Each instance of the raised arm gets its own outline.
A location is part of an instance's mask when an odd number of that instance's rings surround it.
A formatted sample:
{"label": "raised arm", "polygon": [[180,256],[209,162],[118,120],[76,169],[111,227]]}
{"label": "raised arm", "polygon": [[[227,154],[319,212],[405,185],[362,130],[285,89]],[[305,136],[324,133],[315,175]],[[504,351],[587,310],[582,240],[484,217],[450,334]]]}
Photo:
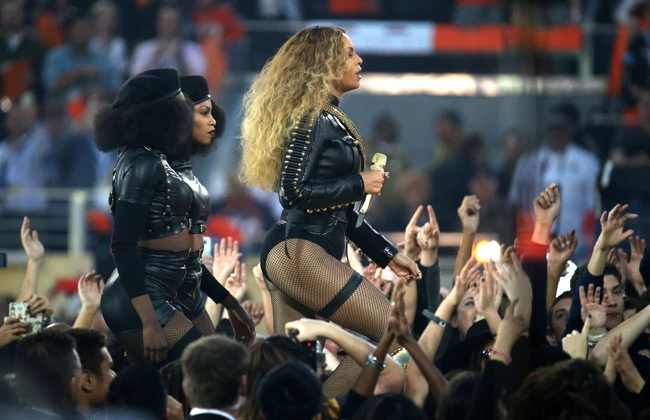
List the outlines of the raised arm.
{"label": "raised arm", "polygon": [[81,276],[78,282],[78,292],[82,305],[81,309],[74,323],[73,328],[83,328],[90,329],[95,316],[100,306],[101,298],[105,284],[101,276],[94,271],[92,271],[82,276]]}
{"label": "raised arm", "polygon": [[[323,321],[303,318],[297,321],[287,323],[285,326],[285,334],[289,335],[290,330],[298,332],[297,340],[304,341],[314,341],[320,338],[328,339],[334,342],[341,348],[360,366],[365,366],[367,356],[375,351],[377,348],[368,342],[352,334],[333,324]],[[379,375],[377,386],[377,393],[394,392],[401,392],[404,379],[404,369],[393,359],[389,357],[385,359],[386,367]],[[388,349],[387,347],[384,351],[384,356]]]}
{"label": "raised arm", "polygon": [[45,253],[43,245],[38,238],[38,234],[36,230],[30,230],[30,221],[28,217],[24,217],[23,223],[21,229],[21,240],[23,248],[28,258],[27,269],[20,286],[16,301],[22,302],[28,297],[37,293],[39,275]]}
{"label": "raised arm", "polygon": [[[441,302],[433,316],[427,313],[428,316],[431,320],[418,341],[420,347],[428,360],[433,360],[441,341],[445,328],[450,321],[453,313],[472,283],[480,279],[480,270],[481,266],[476,260],[471,259],[462,270],[455,283],[448,297]],[[418,366],[414,364],[410,364],[406,371],[406,395],[418,406],[423,406],[427,393],[427,388],[426,381]]]}
{"label": "raised arm", "polygon": [[479,216],[480,204],[478,198],[473,196],[465,196],[461,205],[458,210],[458,214],[461,221],[462,229],[462,237],[460,245],[454,267],[454,279],[458,276],[465,265],[471,257],[474,242],[479,223]]}

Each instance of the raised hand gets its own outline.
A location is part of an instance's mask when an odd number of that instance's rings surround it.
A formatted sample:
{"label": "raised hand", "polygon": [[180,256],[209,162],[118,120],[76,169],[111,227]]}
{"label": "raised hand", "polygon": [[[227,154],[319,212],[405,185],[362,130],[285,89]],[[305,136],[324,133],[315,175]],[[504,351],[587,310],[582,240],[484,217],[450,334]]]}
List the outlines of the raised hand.
{"label": "raised hand", "polygon": [[497,286],[494,274],[494,272],[487,267],[484,271],[484,275],[479,282],[478,295],[473,299],[478,313],[485,317],[492,333],[497,333],[501,320],[501,319],[498,313],[498,306],[500,303],[502,293]]}
{"label": "raised hand", "polygon": [[640,237],[636,236],[629,239],[631,248],[630,259],[627,266],[628,272],[628,278],[634,286],[638,293],[641,294],[646,290],[645,282],[640,272],[640,263],[643,257],[646,246],[646,241]]}
{"label": "raised hand", "polygon": [[52,316],[54,312],[50,305],[49,300],[45,296],[39,295],[31,295],[24,301],[29,304],[29,311],[32,316],[35,315],[41,314],[46,317]]}
{"label": "raised hand", "polygon": [[572,359],[586,359],[588,352],[588,334],[591,327],[588,318],[581,332],[575,330],[570,334],[566,336],[562,339],[562,346],[564,351],[570,355]]}
{"label": "raised hand", "polygon": [[479,200],[474,194],[469,196],[465,196],[457,212],[461,222],[463,232],[468,233],[476,233],[478,228],[480,219],[479,215],[480,205]]}
{"label": "raised hand", "polygon": [[617,246],[625,240],[629,238],[633,235],[634,231],[632,230],[623,231],[624,225],[627,221],[635,219],[639,216],[633,213],[625,214],[629,207],[629,205],[622,205],[618,204],[609,212],[603,212],[600,219],[601,227],[601,232],[595,246],[605,251],[606,251]]}
{"label": "raised hand", "polygon": [[83,307],[94,308],[99,308],[105,284],[103,278],[94,270],[81,276],[78,282],[78,293]]}
{"label": "raised hand", "polygon": [[508,264],[507,263],[487,261],[486,266],[494,275],[497,282],[503,289],[512,301],[516,298],[520,298],[520,305],[524,305],[528,300],[532,299],[532,287],[528,276],[522,268],[521,262],[515,253],[511,253],[511,259],[512,263]]}
{"label": "raised hand", "polygon": [[500,347],[502,346],[510,350],[519,337],[526,331],[528,330],[529,325],[525,318],[521,315],[514,315],[519,299],[515,298],[506,309],[503,320],[499,323],[497,334],[497,341]]}
{"label": "raised hand", "polygon": [[622,278],[620,283],[624,284],[628,281],[628,255],[624,250],[620,249],[616,249],[612,248],[608,253],[607,262],[614,265],[621,274]]}
{"label": "raised hand", "polygon": [[432,206],[428,204],[427,209],[429,217],[429,222],[428,222],[418,230],[416,237],[418,247],[423,250],[437,250],[439,246],[439,234],[440,236],[439,228],[436,216]]}
{"label": "raised hand", "polygon": [[241,302],[247,290],[246,277],[246,263],[236,263],[234,271],[227,279],[224,286],[228,291],[233,296],[239,301]]}
{"label": "raised hand", "polygon": [[222,238],[219,244],[214,244],[213,259],[214,259],[213,266],[213,274],[223,285],[228,278],[235,269],[237,263],[242,255],[239,251],[239,245],[237,240],[233,241],[232,237],[228,237],[227,239]]}
{"label": "raised hand", "polygon": [[6,318],[4,323],[0,329],[0,349],[4,347],[13,341],[21,339],[23,335],[27,333],[29,329],[29,324],[20,322],[17,318]]}
{"label": "raised hand", "polygon": [[461,271],[460,275],[456,279],[454,285],[447,298],[452,303],[458,305],[469,288],[480,280],[481,274],[481,270],[483,265],[473,258],[470,258]]}
{"label": "raised hand", "polygon": [[41,260],[45,253],[44,248],[42,244],[39,240],[37,230],[30,230],[30,221],[28,217],[24,217],[23,223],[21,229],[21,242],[24,250],[26,254],[30,260],[39,261]]}
{"label": "raised hand", "polygon": [[486,312],[496,311],[495,303],[496,289],[497,291],[496,282],[494,277],[494,273],[489,270],[485,270],[483,278],[480,280],[478,289],[479,293],[474,302],[478,313],[485,316]]}
{"label": "raised hand", "polygon": [[556,183],[552,184],[538,195],[533,202],[534,211],[537,221],[548,225],[552,225],[559,215],[561,207],[561,201],[559,187]]}
{"label": "raised hand", "polygon": [[401,252],[396,254],[388,264],[388,267],[399,277],[404,278],[408,286],[414,280],[420,280],[422,276],[421,272],[416,263]]}
{"label": "raised hand", "polygon": [[417,240],[417,235],[420,228],[417,226],[417,222],[419,219],[423,209],[423,205],[419,205],[406,227],[404,235],[404,251],[405,255],[415,261],[419,258],[420,250]]}
{"label": "raised hand", "polygon": [[321,337],[323,333],[321,333],[324,321],[305,318],[299,319],[301,320],[289,322],[285,324],[285,335],[289,336],[291,332],[297,334],[297,340],[301,342],[308,341],[314,341]]}
{"label": "raised hand", "polygon": [[261,264],[259,262],[253,269],[253,274],[256,282],[261,291],[267,290],[267,288],[261,268]]}
{"label": "raised hand", "polygon": [[604,328],[606,321],[606,306],[601,304],[601,288],[597,287],[594,292],[594,284],[589,284],[586,294],[585,291],[584,286],[579,286],[579,294],[581,305],[581,317],[584,323],[590,317],[592,328]]}
{"label": "raised hand", "polygon": [[248,312],[255,326],[259,325],[264,316],[264,308],[262,303],[250,300],[246,300],[241,304],[244,309]]}
{"label": "raised hand", "polygon": [[489,260],[486,264],[486,270],[489,270],[494,276],[497,282],[502,288],[512,302],[515,298],[519,298],[519,305],[515,308],[516,315],[523,315],[526,322],[530,322],[530,318],[532,311],[532,288],[529,277],[522,268],[521,262],[515,253],[511,253],[511,263],[493,262]]}
{"label": "raised hand", "polygon": [[645,381],[631,360],[628,350],[622,346],[622,337],[620,334],[610,343],[609,356],[613,363],[615,369],[618,373],[624,386],[631,392],[639,394],[645,385]]}
{"label": "raised hand", "polygon": [[558,236],[552,240],[549,252],[548,261],[549,266],[560,268],[563,272],[566,267],[567,262],[571,259],[578,245],[578,238],[575,234],[575,230],[571,230],[569,234]]}

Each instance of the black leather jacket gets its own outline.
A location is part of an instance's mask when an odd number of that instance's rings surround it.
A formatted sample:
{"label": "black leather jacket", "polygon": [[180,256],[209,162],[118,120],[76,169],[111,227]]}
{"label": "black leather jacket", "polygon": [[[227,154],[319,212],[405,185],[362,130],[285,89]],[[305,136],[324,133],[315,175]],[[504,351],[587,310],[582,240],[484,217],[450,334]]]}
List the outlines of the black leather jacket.
{"label": "black leather jacket", "polygon": [[210,197],[207,190],[196,177],[193,172],[192,168],[189,159],[174,159],[169,162],[172,168],[192,190],[192,203],[188,213],[189,234],[202,234],[206,232],[207,227],[206,223],[210,212]]}
{"label": "black leather jacket", "polygon": [[396,248],[365,221],[359,228],[355,227],[358,214],[354,209],[355,202],[364,199],[364,185],[360,174],[365,168],[365,154],[360,136],[353,124],[337,107],[339,101],[334,97],[328,106],[313,120],[303,119],[293,133],[292,137],[286,144],[279,185],[280,201],[284,209],[281,219],[287,223],[287,236],[292,227],[299,226],[317,234],[323,234],[333,230],[338,223],[347,223],[345,235],[369,257],[380,266],[385,267],[397,252]]}
{"label": "black leather jacket", "polygon": [[121,201],[150,206],[144,229],[139,239],[153,239],[169,236],[180,232],[188,226],[188,211],[192,203],[192,190],[169,165],[164,154],[148,147],[130,147],[120,149],[113,176],[113,189],[110,200],[111,208],[114,213],[116,201]]}

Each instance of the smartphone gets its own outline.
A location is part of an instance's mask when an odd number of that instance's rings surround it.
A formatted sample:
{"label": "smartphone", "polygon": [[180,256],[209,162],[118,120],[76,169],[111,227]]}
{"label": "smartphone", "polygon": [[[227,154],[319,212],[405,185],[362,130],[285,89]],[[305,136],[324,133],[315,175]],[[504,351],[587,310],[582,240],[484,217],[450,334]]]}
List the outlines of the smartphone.
{"label": "smartphone", "polygon": [[204,246],[203,247],[203,255],[205,255],[212,256],[213,252],[212,238],[210,237],[204,236],[203,239]]}
{"label": "smartphone", "polygon": [[30,314],[29,309],[29,304],[25,302],[11,302],[9,305],[9,310],[8,317],[18,319],[22,322],[28,324],[28,331],[26,335],[34,334],[40,331],[43,327],[44,322],[43,318],[43,314],[39,314],[34,316]]}

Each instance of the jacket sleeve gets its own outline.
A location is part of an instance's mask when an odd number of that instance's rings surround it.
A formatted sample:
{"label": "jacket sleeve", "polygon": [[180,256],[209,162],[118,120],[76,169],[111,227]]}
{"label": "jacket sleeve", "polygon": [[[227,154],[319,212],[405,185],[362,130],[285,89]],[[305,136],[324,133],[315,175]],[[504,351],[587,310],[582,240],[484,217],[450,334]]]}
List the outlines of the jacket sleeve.
{"label": "jacket sleeve", "polygon": [[145,156],[132,163],[130,168],[125,171],[125,175],[120,181],[120,187],[117,191],[117,198],[115,207],[113,233],[111,246],[118,271],[128,295],[132,299],[147,293],[144,281],[145,267],[137,251],[137,242],[144,231],[148,213],[156,190],[160,184],[164,182],[164,171],[158,158],[154,156]]}
{"label": "jacket sleeve", "polygon": [[316,180],[311,177],[317,166],[321,149],[326,138],[327,125],[331,123],[330,118],[334,118],[322,113],[317,119],[304,118],[293,132],[292,136],[285,149],[280,178],[280,201],[283,207],[287,209],[297,207],[310,212],[336,208],[361,200],[363,196],[364,188],[361,176],[357,174],[326,180]]}
{"label": "jacket sleeve", "polygon": [[392,259],[398,252],[396,247],[382,235],[375,231],[369,223],[364,220],[363,224],[358,229],[355,225],[355,218],[360,216],[354,210],[350,209],[355,215],[355,217],[351,217],[346,230],[346,236],[374,262],[384,269]]}

